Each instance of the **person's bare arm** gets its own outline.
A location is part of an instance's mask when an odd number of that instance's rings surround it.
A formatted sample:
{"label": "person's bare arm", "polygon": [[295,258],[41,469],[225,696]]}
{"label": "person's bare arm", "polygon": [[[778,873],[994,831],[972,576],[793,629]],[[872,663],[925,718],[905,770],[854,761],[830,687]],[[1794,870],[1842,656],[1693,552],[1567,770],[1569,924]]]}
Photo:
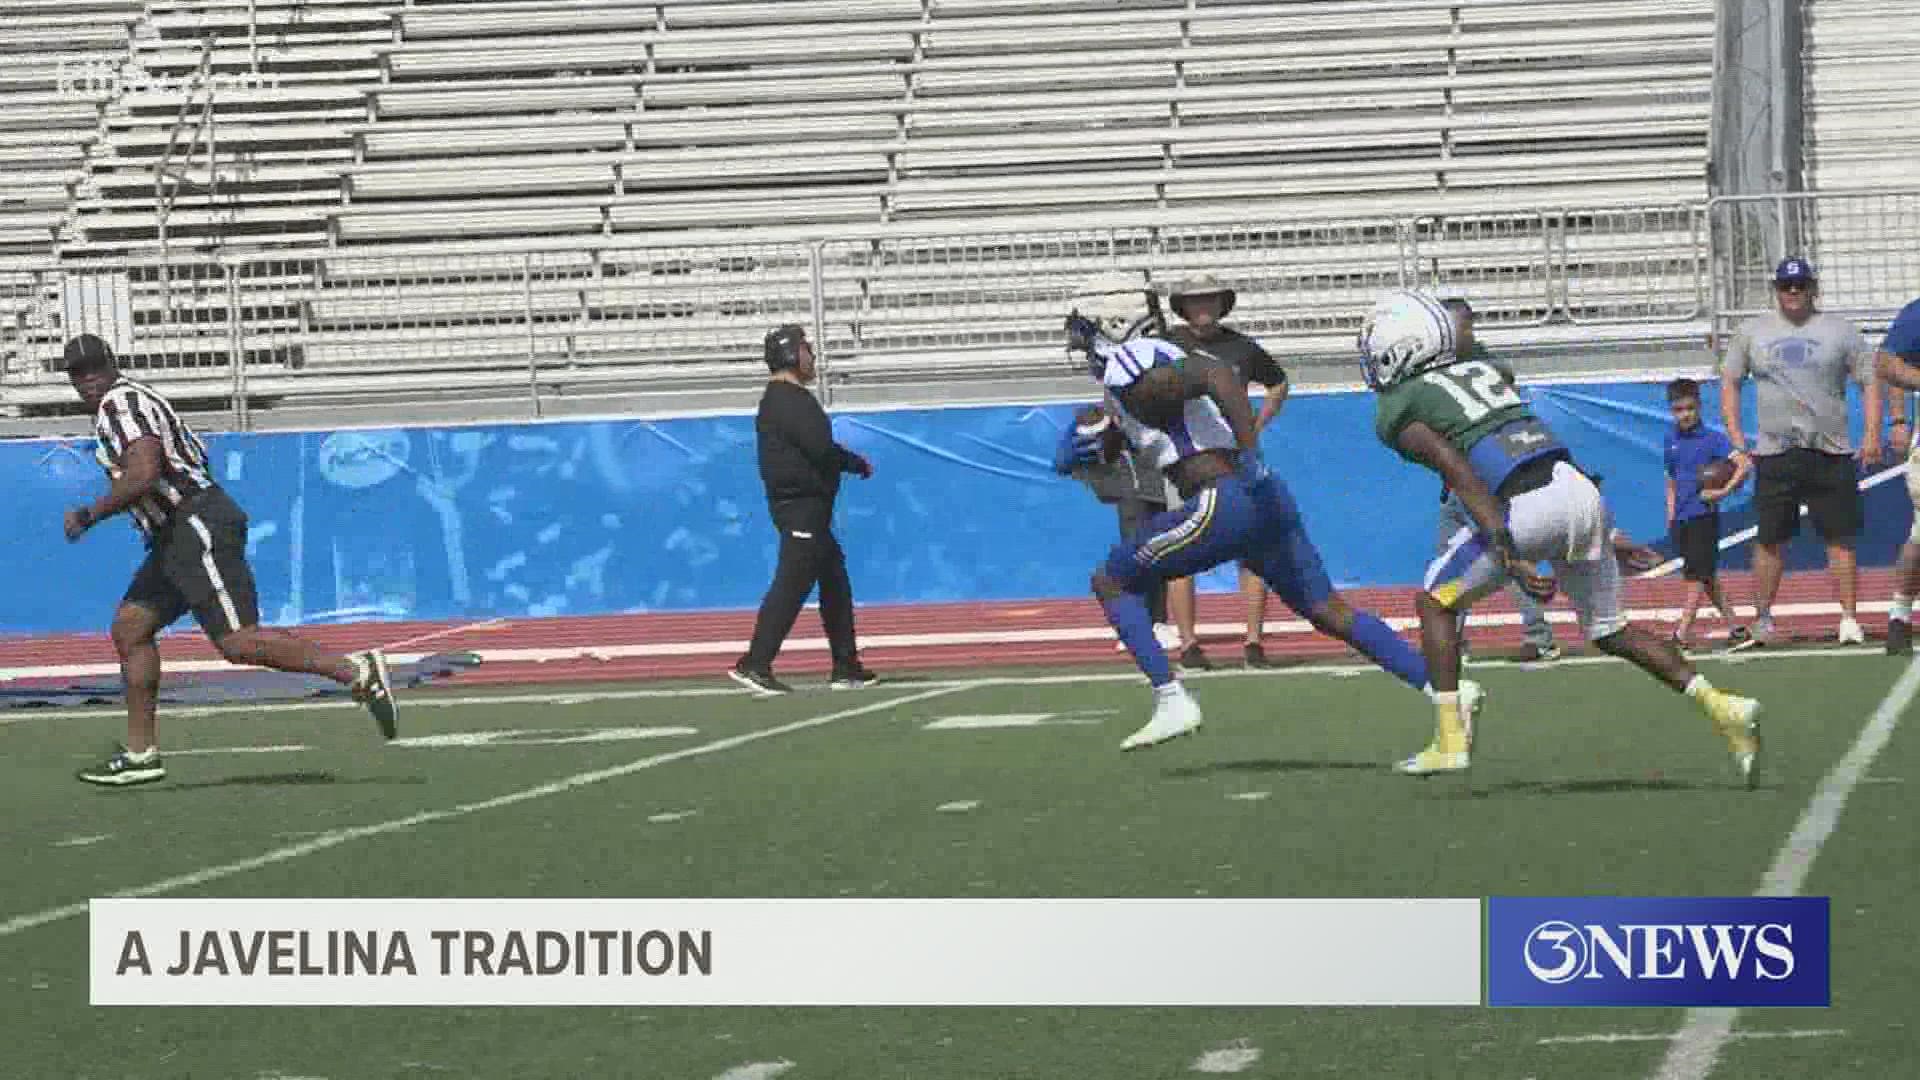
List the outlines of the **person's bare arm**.
{"label": "person's bare arm", "polygon": [[64,517],[65,532],[69,540],[77,540],[90,526],[124,511],[150,492],[162,473],[163,454],[159,438],[148,434],[128,444],[122,459],[120,474],[115,477],[107,494],[87,506],[67,511]]}

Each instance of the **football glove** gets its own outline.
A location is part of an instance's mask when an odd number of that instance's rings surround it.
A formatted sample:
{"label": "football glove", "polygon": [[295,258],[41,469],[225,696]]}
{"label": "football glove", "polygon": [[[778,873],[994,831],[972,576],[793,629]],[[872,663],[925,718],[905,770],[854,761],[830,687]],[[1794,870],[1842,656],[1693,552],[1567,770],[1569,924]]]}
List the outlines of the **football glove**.
{"label": "football glove", "polygon": [[1055,470],[1063,474],[1070,473],[1074,468],[1094,464],[1103,458],[1102,433],[1081,435],[1075,427],[1069,425],[1056,449]]}

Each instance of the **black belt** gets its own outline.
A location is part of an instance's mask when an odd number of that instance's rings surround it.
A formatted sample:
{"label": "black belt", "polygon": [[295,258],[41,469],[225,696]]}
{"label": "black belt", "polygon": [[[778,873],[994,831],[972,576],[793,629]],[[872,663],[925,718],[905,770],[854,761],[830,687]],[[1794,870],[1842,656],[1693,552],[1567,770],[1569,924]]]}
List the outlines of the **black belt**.
{"label": "black belt", "polygon": [[1555,464],[1567,459],[1558,454],[1547,454],[1524,463],[1509,473],[1495,493],[1497,497],[1509,501],[1520,496],[1545,487],[1552,481]]}

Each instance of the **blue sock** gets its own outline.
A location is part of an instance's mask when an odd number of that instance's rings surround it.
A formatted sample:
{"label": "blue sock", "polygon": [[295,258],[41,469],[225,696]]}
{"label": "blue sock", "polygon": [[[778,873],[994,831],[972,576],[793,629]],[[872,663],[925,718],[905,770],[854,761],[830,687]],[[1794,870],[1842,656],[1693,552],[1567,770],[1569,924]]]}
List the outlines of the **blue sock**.
{"label": "blue sock", "polygon": [[1128,593],[1116,599],[1102,601],[1102,606],[1108,620],[1131,653],[1140,669],[1156,688],[1169,684],[1173,679],[1170,661],[1157,640],[1145,598],[1140,594]]}
{"label": "blue sock", "polygon": [[1429,681],[1427,665],[1422,655],[1389,628],[1386,623],[1370,612],[1355,610],[1350,641],[1358,649],[1381,667],[1423,693]]}

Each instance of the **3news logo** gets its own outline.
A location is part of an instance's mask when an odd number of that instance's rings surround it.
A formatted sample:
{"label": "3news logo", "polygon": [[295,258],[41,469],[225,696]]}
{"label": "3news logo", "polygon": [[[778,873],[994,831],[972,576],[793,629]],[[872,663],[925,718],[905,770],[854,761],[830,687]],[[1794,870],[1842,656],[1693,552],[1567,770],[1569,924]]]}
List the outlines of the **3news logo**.
{"label": "3news logo", "polygon": [[1487,906],[1487,1001],[1490,1006],[1773,1007],[1822,1007],[1830,1005],[1829,901],[1826,897],[1774,898],[1494,897]]}

